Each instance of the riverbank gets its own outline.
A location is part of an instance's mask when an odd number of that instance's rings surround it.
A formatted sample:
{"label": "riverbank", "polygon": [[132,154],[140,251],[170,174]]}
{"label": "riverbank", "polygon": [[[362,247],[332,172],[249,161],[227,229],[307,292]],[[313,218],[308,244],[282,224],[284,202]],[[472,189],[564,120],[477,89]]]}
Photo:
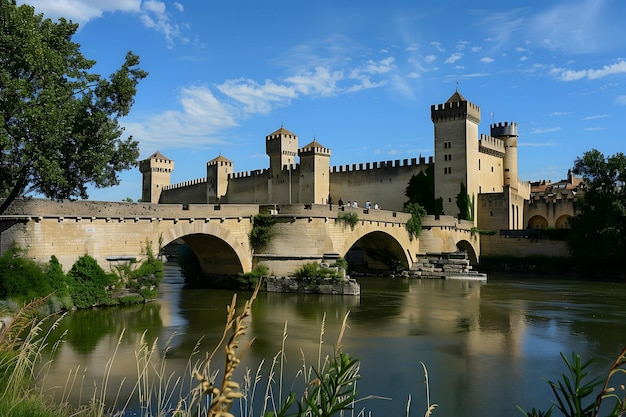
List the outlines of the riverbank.
{"label": "riverbank", "polygon": [[496,256],[481,256],[480,262],[476,269],[487,274],[496,273],[510,273],[522,275],[529,275],[534,277],[541,276],[548,278],[553,278],[579,280],[626,282],[626,270],[622,267],[618,265],[596,264],[587,264],[576,262],[575,258],[567,257],[533,256],[525,257]]}

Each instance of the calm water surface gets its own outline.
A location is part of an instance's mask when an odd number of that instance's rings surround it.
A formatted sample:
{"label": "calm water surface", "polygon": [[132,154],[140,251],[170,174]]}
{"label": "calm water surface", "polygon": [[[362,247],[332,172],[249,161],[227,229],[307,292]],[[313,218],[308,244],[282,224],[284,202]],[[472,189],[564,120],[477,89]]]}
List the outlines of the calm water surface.
{"label": "calm water surface", "polygon": [[[487,283],[456,280],[410,280],[387,278],[361,278],[362,292],[361,297],[261,293],[254,305],[246,339],[256,338],[239,369],[256,368],[264,360],[265,373],[280,348],[283,332],[287,326],[285,386],[291,386],[305,359],[308,366],[317,362],[321,329],[324,321],[324,355],[335,346],[343,317],[349,312],[348,328],[343,340],[344,351],[361,360],[360,396],[377,395],[392,400],[368,400],[358,404],[374,416],[406,416],[407,400],[411,397],[411,416],[423,416],[426,408],[426,388],[421,362],[426,365],[429,374],[430,402],[439,404],[433,416],[522,416],[516,407],[546,409],[550,403],[550,389],[541,378],[556,379],[566,370],[559,353],[579,352],[584,359],[595,357],[594,374],[606,370],[626,343],[626,285],[620,284],[533,279],[526,276],[491,276]],[[167,369],[189,382],[188,364],[201,360],[220,338],[232,292],[213,290],[186,290],[176,268],[169,268],[157,302],[141,306],[73,312],[63,319],[54,337],[66,332],[54,360],[41,374],[47,391],[82,404],[107,381],[110,393],[106,398],[108,404],[114,404],[118,389],[122,386],[120,398],[127,398],[137,374],[137,346],[142,338],[159,346],[159,354],[168,346]],[[212,367],[222,366],[223,358],[219,356]],[[238,305],[250,294],[240,292]],[[126,415],[140,415],[136,408]],[[199,342],[198,355],[191,355]]]}

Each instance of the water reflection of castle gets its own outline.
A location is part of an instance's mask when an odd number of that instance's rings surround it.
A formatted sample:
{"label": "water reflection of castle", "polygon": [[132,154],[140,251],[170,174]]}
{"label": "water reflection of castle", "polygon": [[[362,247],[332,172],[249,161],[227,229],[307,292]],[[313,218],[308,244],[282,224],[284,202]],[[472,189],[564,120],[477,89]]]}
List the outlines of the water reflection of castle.
{"label": "water reflection of castle", "polygon": [[234,172],[233,162],[221,155],[207,162],[207,177],[170,185],[170,176],[175,163],[157,151],[139,164],[143,177],[142,200],[147,202],[197,204],[235,203],[245,204],[325,204],[352,201],[379,203],[383,209],[401,210],[406,199],[405,190],[412,177],[432,167],[434,171],[434,192],[436,198],[441,198],[444,214],[458,215],[457,198],[463,185],[470,201],[475,224],[478,228],[488,230],[517,230],[526,228],[567,227],[567,218],[573,214],[573,204],[579,182],[569,174],[567,179],[558,183],[529,183],[518,179],[517,124],[508,122],[492,124],[488,135],[478,133],[478,126],[481,120],[480,108],[456,91],[445,103],[431,106],[431,116],[434,126],[434,156],[427,159],[423,157],[391,161],[361,163],[343,166],[330,166],[331,150],[315,140],[300,148],[298,136],[282,127],[265,137],[266,152],[270,160],[269,167],[248,172]]}

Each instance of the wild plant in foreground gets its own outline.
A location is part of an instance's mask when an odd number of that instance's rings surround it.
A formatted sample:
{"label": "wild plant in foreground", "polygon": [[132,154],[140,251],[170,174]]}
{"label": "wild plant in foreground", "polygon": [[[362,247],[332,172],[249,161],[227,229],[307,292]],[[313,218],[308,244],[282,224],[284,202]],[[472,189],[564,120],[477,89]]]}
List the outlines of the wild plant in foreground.
{"label": "wild plant in foreground", "polygon": [[[227,317],[224,331],[222,337],[215,347],[213,351],[197,368],[192,371],[199,384],[192,393],[191,404],[199,408],[200,414],[209,417],[235,417],[229,412],[234,400],[242,397],[239,384],[231,379],[240,362],[240,358],[236,355],[239,347],[239,337],[245,334],[246,327],[243,322],[251,313],[251,308],[261,285],[257,285],[252,295],[246,302],[241,313],[236,316],[236,294],[233,295],[232,302],[227,308]],[[225,351],[225,361],[222,380],[218,387],[216,383],[216,374],[210,374],[210,362],[223,344]],[[202,400],[208,397],[210,401],[209,406],[205,413],[201,408]],[[185,415],[180,407],[175,411],[175,415]]]}
{"label": "wild plant in foreground", "polygon": [[49,297],[45,297],[26,304],[17,311],[8,325],[0,331],[0,373],[4,376],[0,377],[0,402],[3,406],[13,410],[16,406],[21,410],[26,410],[43,407],[42,401],[24,402],[29,395],[29,385],[30,381],[39,379],[35,372],[35,363],[41,358],[41,354],[46,345],[47,337],[52,330],[56,328],[62,317],[57,318],[47,332],[43,334],[43,320],[38,318],[38,309],[45,304]]}
{"label": "wild plant in foreground", "polygon": [[[616,394],[616,388],[609,386],[613,377],[617,374],[626,374],[626,346],[611,366],[606,378],[598,377],[588,381],[589,373],[587,369],[593,363],[593,358],[582,364],[579,354],[572,353],[571,361],[561,352],[561,356],[565,362],[570,375],[561,374],[561,380],[555,381],[547,380],[555,397],[550,408],[546,411],[533,409],[528,413],[518,406],[519,410],[528,417],[550,417],[555,407],[566,417],[599,417],[600,409],[604,400],[614,400],[613,407],[605,417],[618,417],[626,415],[626,397],[621,397]],[[594,392],[602,384],[600,392],[594,396]],[[623,392],[625,388],[622,383],[619,387]]]}

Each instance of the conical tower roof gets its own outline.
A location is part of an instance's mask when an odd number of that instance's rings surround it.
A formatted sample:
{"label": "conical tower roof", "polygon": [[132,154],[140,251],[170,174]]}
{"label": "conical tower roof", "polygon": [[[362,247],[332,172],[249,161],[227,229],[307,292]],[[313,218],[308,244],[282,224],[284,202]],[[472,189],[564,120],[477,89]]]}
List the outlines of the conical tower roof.
{"label": "conical tower roof", "polygon": [[269,136],[280,135],[290,135],[295,136],[295,134],[289,131],[282,126],[279,129],[269,135]]}
{"label": "conical tower roof", "polygon": [[454,94],[445,102],[447,103],[453,103],[467,101],[457,89]]}

